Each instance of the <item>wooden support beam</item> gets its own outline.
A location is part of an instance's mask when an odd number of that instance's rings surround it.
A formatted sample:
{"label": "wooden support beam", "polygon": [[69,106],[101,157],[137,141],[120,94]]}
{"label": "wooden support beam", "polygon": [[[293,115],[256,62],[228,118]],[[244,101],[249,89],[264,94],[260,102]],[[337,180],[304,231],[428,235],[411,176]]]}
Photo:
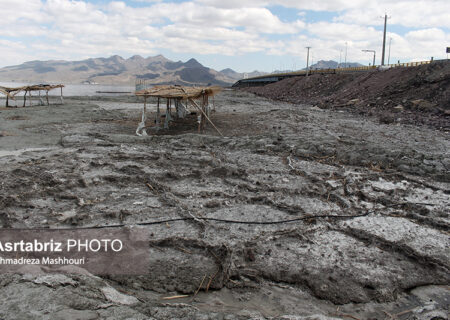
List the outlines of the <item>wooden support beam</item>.
{"label": "wooden support beam", "polygon": [[220,131],[214,124],[202,109],[193,99],[189,98],[189,103],[190,101],[192,105],[201,111],[201,112],[211,124],[219,134],[223,137],[223,135]]}

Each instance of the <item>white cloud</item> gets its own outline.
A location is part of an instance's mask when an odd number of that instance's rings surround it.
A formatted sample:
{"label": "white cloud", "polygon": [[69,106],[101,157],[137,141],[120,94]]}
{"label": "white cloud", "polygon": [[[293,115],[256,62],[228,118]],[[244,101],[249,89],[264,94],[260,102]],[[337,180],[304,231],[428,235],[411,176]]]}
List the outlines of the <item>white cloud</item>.
{"label": "white cloud", "polygon": [[[156,54],[162,50],[197,55],[207,54],[236,55],[259,52],[263,55],[283,55],[301,56],[306,55],[304,46],[311,45],[314,59],[338,59],[347,42],[348,60],[372,61],[370,55],[360,50],[373,49],[377,51],[377,57],[381,56],[381,27],[383,20],[379,18],[386,10],[392,18],[388,21],[388,32],[398,26],[407,31],[402,34],[391,32],[393,56],[404,59],[437,56],[450,42],[448,30],[450,26],[450,2],[445,0],[400,0],[396,2],[389,0],[372,1],[368,0],[325,0],[321,1],[301,0],[194,0],[179,3],[157,0],[134,0],[140,7],[134,7],[122,1],[101,2],[97,4],[83,0],[0,0],[2,11],[0,42],[0,57],[3,65],[17,60],[13,53],[18,51],[17,57],[31,57],[35,59],[75,59],[87,56],[105,56],[120,53],[124,55],[139,54],[143,55]],[[335,12],[335,21],[320,21],[320,12],[316,13],[315,23],[307,23],[311,13],[307,10]],[[274,5],[290,8],[295,15],[294,21],[286,21],[283,16],[277,16],[272,9]]]}
{"label": "white cloud", "polygon": [[431,0],[423,1],[411,0],[389,1],[383,0],[381,1],[372,1],[368,3],[363,7],[357,7],[347,11],[341,15],[335,20],[347,23],[353,23],[361,25],[382,25],[385,21],[380,17],[387,13],[390,17],[388,24],[390,24],[416,28],[421,27],[450,27],[450,2],[446,0]]}
{"label": "white cloud", "polygon": [[8,40],[4,40],[0,39],[0,46],[4,48],[12,49],[17,50],[22,50],[26,48],[26,47],[23,43],[19,42],[10,41]]}
{"label": "white cloud", "polygon": [[26,50],[26,45],[19,41],[12,41],[0,39],[0,55],[2,62],[4,66],[11,65],[15,65],[21,63],[25,61],[35,60],[33,55],[28,53]]}
{"label": "white cloud", "polygon": [[45,33],[45,29],[41,26],[48,18],[45,14],[41,14],[42,3],[38,0],[0,0],[1,15],[0,24],[0,36],[12,37],[33,36],[38,36]]}
{"label": "white cloud", "polygon": [[0,26],[10,25],[8,24],[14,23],[20,20],[24,20],[30,23],[36,23],[44,21],[46,18],[39,14],[39,12],[42,6],[42,2],[39,0],[0,0],[1,16],[0,22]]}
{"label": "white cloud", "polygon": [[180,4],[170,3],[163,3],[152,6],[151,13],[160,17],[164,17],[174,23],[189,24],[198,28],[223,27],[230,28],[241,27],[249,30],[253,32],[270,34],[285,33],[295,33],[303,26],[300,20],[293,23],[284,23],[267,8],[257,7],[246,8],[244,11],[241,7],[234,7],[230,8],[226,7],[205,6],[192,2],[185,2]]}
{"label": "white cloud", "polygon": [[428,29],[424,29],[415,31],[408,32],[405,37],[409,40],[416,42],[425,42],[425,43],[429,42],[440,41],[444,42],[445,41],[449,38],[443,30],[436,28],[432,28]]}
{"label": "white cloud", "polygon": [[197,0],[197,2],[215,7],[226,8],[234,8],[238,7],[242,8],[259,7],[264,7],[270,5],[278,5],[290,8],[295,8],[301,10],[326,11],[341,11],[349,9],[363,7],[371,1],[367,0],[354,0],[350,1],[346,0],[322,0],[318,1],[304,0],[229,0],[225,1],[221,0]]}
{"label": "white cloud", "polygon": [[229,28],[219,27],[213,27],[206,29],[202,29],[189,25],[172,25],[174,24],[163,27],[160,31],[164,37],[171,38],[178,38],[200,40],[206,40],[217,41],[226,40],[230,41],[235,40],[248,40],[257,38],[257,34],[242,31],[234,30]]}
{"label": "white cloud", "polygon": [[403,54],[407,54],[411,57],[414,57],[413,60],[421,60],[430,59],[431,56],[436,57],[443,56],[445,52],[446,48],[450,43],[450,34],[446,33],[442,30],[437,28],[432,28],[420,30],[412,31],[406,34],[404,38],[405,44],[398,49],[409,48],[409,52],[402,52]]}
{"label": "white cloud", "polygon": [[242,9],[247,8],[264,7],[268,5],[270,1],[260,0],[229,0],[225,1],[221,0],[196,0],[197,3],[217,8],[225,8],[229,9],[238,8]]}
{"label": "white cloud", "polygon": [[353,24],[336,23],[322,22],[317,23],[309,24],[307,30],[308,28],[309,33],[316,35],[318,38],[329,39],[335,39],[333,40],[341,39],[364,40],[376,38],[377,40],[382,34],[371,27],[360,26]]}

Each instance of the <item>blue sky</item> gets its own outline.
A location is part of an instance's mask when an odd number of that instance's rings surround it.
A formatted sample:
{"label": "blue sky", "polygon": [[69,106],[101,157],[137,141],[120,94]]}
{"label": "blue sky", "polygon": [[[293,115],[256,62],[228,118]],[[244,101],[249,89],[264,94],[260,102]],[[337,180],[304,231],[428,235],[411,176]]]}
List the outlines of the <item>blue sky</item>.
{"label": "blue sky", "polygon": [[450,45],[450,1],[436,0],[421,1],[411,0],[386,1],[354,0],[325,0],[321,1],[303,0],[171,0],[137,0],[117,1],[95,0],[1,0],[2,16],[0,23],[0,67],[18,64],[32,60],[79,60],[91,57],[106,57],[117,54],[127,58],[136,54],[146,57],[161,54],[172,60],[187,60],[193,57],[205,65],[218,70],[229,68],[242,72],[257,70],[270,72],[275,70],[303,68],[306,64],[306,46],[311,46],[311,59],[315,62],[319,60],[344,60],[346,49],[347,60],[367,64],[372,61],[372,54],[363,52],[364,49],[376,50],[376,63],[380,64],[384,13],[388,12],[388,40],[392,38],[390,62],[403,62],[446,58],[445,48]]}

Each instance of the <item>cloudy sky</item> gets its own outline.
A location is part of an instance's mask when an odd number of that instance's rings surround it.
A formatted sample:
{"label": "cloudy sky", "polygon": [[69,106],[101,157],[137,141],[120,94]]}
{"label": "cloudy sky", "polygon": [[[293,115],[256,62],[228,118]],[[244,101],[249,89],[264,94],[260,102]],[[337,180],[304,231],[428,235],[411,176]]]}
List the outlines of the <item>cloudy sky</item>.
{"label": "cloudy sky", "polygon": [[257,70],[270,72],[277,69],[303,68],[306,63],[306,46],[310,46],[313,63],[319,60],[345,60],[345,52],[347,47],[347,61],[355,61],[366,64],[372,61],[372,54],[362,52],[363,48],[376,50],[378,65],[381,57],[382,33],[384,21],[381,17],[386,11],[389,15],[387,40],[392,38],[390,60],[402,62],[446,58],[445,48],[450,45],[450,0],[378,0],[191,0],[137,0],[117,1],[95,0],[0,0],[1,13],[0,26],[0,66],[14,65],[31,60],[79,60],[92,57],[106,57],[117,54],[127,58],[136,54],[146,57],[161,54],[172,60],[186,60],[193,57],[205,65],[220,70],[229,67],[241,72]]}

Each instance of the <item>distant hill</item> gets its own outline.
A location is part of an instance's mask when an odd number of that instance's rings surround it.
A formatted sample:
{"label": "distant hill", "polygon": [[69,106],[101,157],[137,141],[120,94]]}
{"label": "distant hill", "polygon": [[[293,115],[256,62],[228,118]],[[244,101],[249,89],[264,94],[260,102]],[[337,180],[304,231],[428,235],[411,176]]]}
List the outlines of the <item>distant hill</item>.
{"label": "distant hill", "polygon": [[228,68],[220,71],[220,73],[234,80],[239,80],[247,77],[247,78],[259,76],[267,74],[266,72],[262,72],[256,71],[245,73],[239,73],[229,68]]}
{"label": "distant hill", "polygon": [[15,66],[11,66],[0,69],[0,81],[32,82],[39,83],[45,82],[60,83],[89,83],[112,84],[134,84],[135,79],[144,79],[150,83],[157,84],[204,85],[229,85],[244,76],[229,69],[224,74],[204,66],[194,59],[184,62],[180,61],[176,62],[170,60],[161,55],[146,58],[136,55],[126,59],[115,55],[108,58],[94,58],[78,61],[62,61],[58,60],[44,61],[31,61]]}
{"label": "distant hill", "polygon": [[[316,63],[310,66],[310,69],[334,69],[340,67],[342,68],[347,67],[358,67],[363,66],[362,64],[358,63],[351,62],[343,63],[339,64],[338,62],[331,60],[327,61],[323,60],[321,60]],[[306,68],[302,69],[306,71]]]}

